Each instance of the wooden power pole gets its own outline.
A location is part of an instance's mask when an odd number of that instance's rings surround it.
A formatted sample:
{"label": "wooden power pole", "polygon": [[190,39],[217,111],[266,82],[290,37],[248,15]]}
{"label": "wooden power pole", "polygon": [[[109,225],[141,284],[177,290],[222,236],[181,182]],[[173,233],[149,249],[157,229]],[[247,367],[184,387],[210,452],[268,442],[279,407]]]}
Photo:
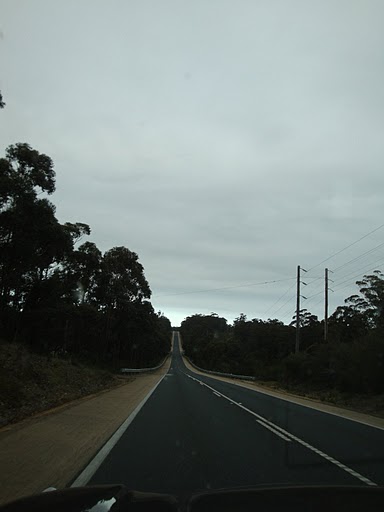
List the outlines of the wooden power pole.
{"label": "wooden power pole", "polygon": [[325,271],[325,303],[324,324],[324,342],[327,342],[328,332],[328,290],[329,292],[328,283],[328,268],[326,268]]}
{"label": "wooden power pole", "polygon": [[[300,278],[301,270],[305,272],[307,272],[308,271],[303,268],[302,268],[298,264],[297,271],[297,290],[296,311],[296,334],[295,353],[298,353],[300,349],[300,296],[301,298],[300,289],[301,280]],[[305,299],[307,298],[303,296],[304,300]],[[305,281],[303,284],[306,285]]]}
{"label": "wooden power pole", "polygon": [[296,311],[296,338],[295,349],[295,353],[299,353],[300,337],[300,265],[298,265],[297,268],[297,290]]}

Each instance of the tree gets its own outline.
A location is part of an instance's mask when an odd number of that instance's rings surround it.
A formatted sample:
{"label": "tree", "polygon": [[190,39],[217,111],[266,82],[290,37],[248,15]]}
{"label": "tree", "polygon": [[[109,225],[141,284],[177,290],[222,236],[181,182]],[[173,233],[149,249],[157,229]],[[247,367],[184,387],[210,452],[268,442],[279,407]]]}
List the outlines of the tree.
{"label": "tree", "polygon": [[[301,309],[299,315],[299,319],[300,327],[303,328],[308,327],[312,327],[318,324],[318,318],[317,316],[312,314],[306,309]],[[290,326],[292,326],[296,327],[296,316],[294,316],[291,321]]]}
{"label": "tree", "polygon": [[42,272],[42,266],[46,266],[47,262],[52,260],[53,242],[52,237],[58,239],[63,234],[54,215],[55,211],[54,206],[46,199],[39,199],[37,195],[43,192],[50,194],[55,190],[55,175],[52,161],[49,157],[34,150],[27,144],[21,143],[7,147],[6,158],[0,159],[0,308],[10,303],[17,305],[21,299],[23,284],[23,277],[35,270]]}
{"label": "tree", "polygon": [[90,226],[87,224],[78,222],[74,223],[67,222],[64,224],[64,228],[68,233],[71,237],[74,245],[80,241],[84,236],[89,236],[91,232]]}
{"label": "tree", "polygon": [[5,104],[3,100],[2,94],[0,91],[0,108],[4,108],[6,104]]}
{"label": "tree", "polygon": [[46,199],[34,199],[28,196],[27,199],[18,201],[14,206],[2,215],[1,230],[6,230],[9,236],[6,242],[1,244],[1,251],[0,266],[1,270],[0,285],[0,294],[3,306],[8,304],[19,309],[23,307],[35,307],[40,297],[40,284],[49,277],[53,267],[57,266],[73,249],[72,239],[69,234],[58,221],[55,216],[55,207]]}
{"label": "tree", "polygon": [[92,303],[95,295],[98,278],[101,272],[102,258],[102,253],[93,242],[85,242],[76,250],[71,253],[64,263],[63,277],[69,284],[69,289],[75,302],[83,303],[87,302]]}
{"label": "tree", "polygon": [[208,346],[212,341],[220,339],[228,330],[227,320],[212,312],[210,315],[205,315],[197,314],[186,318],[181,324],[181,333],[183,340],[183,346],[186,354],[192,357],[194,361],[202,366],[207,365],[207,360],[205,352]]}
{"label": "tree", "polygon": [[79,246],[79,242],[92,231],[87,224],[78,222],[61,224],[56,217],[55,207],[47,197],[55,191],[55,174],[52,161],[49,157],[34,150],[27,144],[16,144],[7,148],[5,158],[0,158],[0,310],[1,335],[6,339],[28,343],[33,349],[44,353],[61,352],[93,360],[118,364],[122,358],[139,366],[158,364],[169,350],[171,330],[170,321],[160,314],[156,314],[149,300],[151,291],[136,253],[124,247],[115,247],[103,255],[94,243],[86,242]]}
{"label": "tree", "polygon": [[101,307],[121,309],[127,304],[137,300],[149,299],[151,295],[151,291],[148,283],[144,275],[144,271],[143,266],[139,263],[137,254],[124,247],[114,247],[105,253],[102,260],[101,271],[98,277],[95,293],[95,299]]}
{"label": "tree", "polygon": [[[61,225],[55,217],[55,206],[46,198],[40,198],[41,194],[52,194],[55,189],[55,174],[52,161],[49,157],[34,150],[28,144],[21,143],[7,147],[6,158],[0,159],[0,307],[12,306],[18,309],[25,307],[35,307],[42,297],[42,282],[50,278],[57,267],[73,250],[73,245],[85,234],[91,233],[89,226],[81,223]],[[57,282],[57,274],[49,287],[51,291],[53,282]]]}
{"label": "tree", "polygon": [[24,198],[28,195],[34,198],[39,194],[43,192],[51,195],[55,189],[55,173],[52,160],[46,155],[34,150],[26,143],[19,143],[9,146],[6,150],[6,158],[0,159],[0,211],[3,211],[14,206],[19,199]]}
{"label": "tree", "polygon": [[363,298],[356,295],[347,298],[345,302],[358,311],[365,315],[372,327],[384,327],[384,274],[376,269],[372,275],[365,275],[361,281],[357,281],[356,283],[360,288],[360,293],[363,297]]}

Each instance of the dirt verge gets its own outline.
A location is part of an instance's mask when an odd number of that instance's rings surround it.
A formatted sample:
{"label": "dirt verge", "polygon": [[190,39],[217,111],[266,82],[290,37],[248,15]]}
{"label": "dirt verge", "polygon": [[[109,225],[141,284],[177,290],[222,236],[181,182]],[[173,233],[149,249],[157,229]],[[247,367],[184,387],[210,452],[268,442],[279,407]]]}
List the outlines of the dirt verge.
{"label": "dirt verge", "polygon": [[0,432],[0,473],[1,477],[0,492],[0,504],[25,496],[40,492],[48,487],[62,488],[69,484],[89,462],[103,445],[138,405],[168,370],[170,363],[169,358],[162,368],[154,373],[138,375],[135,379],[126,384],[112,390],[68,404],[15,424],[3,428]]}

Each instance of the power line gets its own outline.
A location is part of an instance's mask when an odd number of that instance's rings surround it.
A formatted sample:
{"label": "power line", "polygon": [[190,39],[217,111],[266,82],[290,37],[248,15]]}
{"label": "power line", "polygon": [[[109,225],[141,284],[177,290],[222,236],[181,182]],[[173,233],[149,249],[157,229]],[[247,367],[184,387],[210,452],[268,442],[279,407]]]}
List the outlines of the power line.
{"label": "power line", "polygon": [[317,277],[312,283],[308,283],[308,286],[310,286],[316,282],[317,282],[316,287],[315,285],[315,290],[319,288],[320,285],[321,287],[320,291],[317,292],[307,297],[307,300],[309,300],[313,297],[318,295],[323,292],[322,281],[318,282],[317,281],[321,280],[319,279],[323,279],[323,277]]}
{"label": "power line", "polygon": [[166,297],[184,295],[188,294],[203,293],[215,291],[219,291],[229,289],[239,288],[246,287],[257,286],[282,282],[295,279],[296,278],[286,278],[284,279],[276,280],[260,282],[256,283],[251,283],[240,285],[229,286],[211,289],[198,290],[182,292],[171,294],[162,295],[158,295],[152,296],[157,298],[162,297]]}
{"label": "power line", "polygon": [[[291,312],[295,313],[296,309],[294,305],[293,306],[292,301],[296,301],[296,292],[284,305],[285,307],[287,303],[290,302],[290,303],[287,309],[286,306],[280,314],[279,317],[284,318],[288,315],[291,315]],[[278,312],[274,313],[277,314],[277,313]]]}
{"label": "power line", "polygon": [[[283,297],[297,284],[293,283],[275,302],[274,304],[267,309],[263,315],[264,316],[271,310],[273,311],[274,306],[278,304]],[[276,315],[284,306],[290,302],[291,298],[290,298],[282,304],[278,309],[273,312],[273,315]],[[310,285],[314,282],[320,279],[322,279],[321,275],[320,277],[306,277],[306,280],[313,279],[315,280],[311,283],[307,284]]]}
{"label": "power line", "polygon": [[380,229],[384,227],[384,223],[378,227],[361,237],[345,247],[341,249],[335,253],[321,261],[321,262],[310,268],[308,271],[309,272],[315,268],[328,261],[351,247],[367,237]]}
{"label": "power line", "polygon": [[320,290],[320,291],[306,298],[309,300],[316,296],[317,296],[322,293],[323,293],[323,290]]}
{"label": "power line", "polygon": [[295,293],[294,295],[287,299],[274,313],[275,316],[281,309],[282,309],[290,302],[294,299],[295,299],[296,295]]}
{"label": "power line", "polygon": [[295,317],[296,309],[289,309],[291,310],[287,310],[287,312],[283,315],[281,315],[281,319],[284,320],[285,320],[287,317],[289,321],[290,319],[290,323],[295,321]]}
{"label": "power line", "polygon": [[315,278],[307,277],[306,275],[306,279],[313,279],[315,280],[310,283],[308,283],[308,285],[312,285],[317,281],[323,279],[323,276],[315,277],[317,278],[313,277]]}
{"label": "power line", "polygon": [[[378,264],[381,264],[384,260],[383,256],[380,258],[372,262],[372,261],[368,264],[367,264],[362,267],[353,269],[353,270],[339,277],[339,280],[347,278],[353,274],[357,272],[356,277],[358,277],[364,272],[369,271]],[[355,278],[353,277],[342,282],[346,282],[349,280]]]}
{"label": "power line", "polygon": [[296,283],[293,283],[292,285],[288,287],[288,288],[271,306],[267,309],[263,315],[264,316],[271,310],[273,310],[274,306],[278,304],[283,297],[294,287]]}
{"label": "power line", "polygon": [[374,252],[381,247],[384,246],[384,242],[377,246],[365,252],[349,261],[338,267],[333,270],[335,272],[354,262],[358,260],[364,256],[372,253],[373,252]]}
{"label": "power line", "polygon": [[312,305],[312,308],[314,308],[323,301],[323,297],[322,297]]}
{"label": "power line", "polygon": [[339,288],[342,284],[350,282],[354,279],[360,277],[361,275],[367,271],[374,270],[374,267],[379,263],[380,263],[384,262],[384,258],[382,258],[378,260],[372,263],[372,262],[367,266],[363,268],[358,271],[358,274],[356,274],[355,273],[357,269],[354,270],[348,274],[345,275],[340,278],[343,279],[351,275],[351,274],[355,274],[353,277],[350,277],[344,281],[341,282],[336,284],[334,287]]}

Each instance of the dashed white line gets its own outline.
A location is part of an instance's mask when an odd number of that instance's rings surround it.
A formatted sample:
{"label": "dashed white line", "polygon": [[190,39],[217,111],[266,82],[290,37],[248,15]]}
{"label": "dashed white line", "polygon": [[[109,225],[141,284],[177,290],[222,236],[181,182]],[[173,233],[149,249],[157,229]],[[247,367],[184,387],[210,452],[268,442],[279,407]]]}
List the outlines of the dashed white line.
{"label": "dashed white line", "polygon": [[[328,455],[287,431],[258,414],[249,409],[241,404],[234,401],[227,396],[221,393],[220,396],[226,399],[232,404],[237,406],[257,418],[259,423],[263,422],[263,426],[268,426],[276,432],[277,431],[284,436],[295,441],[323,458],[329,462],[335,465],[349,474],[370,486],[377,486],[376,483],[360,474],[339,461]],[[205,386],[214,392],[217,390],[205,383],[203,384]],[[190,378],[195,381],[200,383],[203,382],[187,374],[186,375]]]}
{"label": "dashed white line", "polygon": [[265,428],[269,430],[286,441],[291,443],[291,439],[284,435],[279,432],[273,428],[266,424],[260,420],[256,420],[257,422]]}
{"label": "dashed white line", "polygon": [[222,396],[218,393],[214,391],[213,394],[219,397],[220,397]]}

